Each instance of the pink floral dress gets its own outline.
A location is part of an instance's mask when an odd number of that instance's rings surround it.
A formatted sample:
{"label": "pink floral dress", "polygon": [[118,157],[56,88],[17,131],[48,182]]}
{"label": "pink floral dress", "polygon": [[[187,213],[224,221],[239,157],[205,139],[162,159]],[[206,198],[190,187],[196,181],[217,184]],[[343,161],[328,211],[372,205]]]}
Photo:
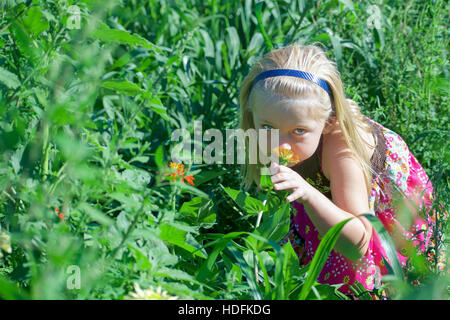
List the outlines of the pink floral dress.
{"label": "pink floral dress", "polygon": [[[433,197],[433,188],[424,170],[410,151],[402,138],[397,134],[368,118],[374,130],[374,134],[378,137],[378,143],[371,161],[373,176],[369,201],[370,213],[378,217],[388,232],[402,244],[397,252],[400,262],[405,268],[409,250],[414,248],[420,253],[424,253],[428,246],[433,230],[434,221],[431,216],[426,213],[430,211]],[[350,261],[341,254],[333,250],[327,260],[318,278],[318,283],[337,284],[343,284],[338,290],[345,294],[353,294],[349,287],[357,281],[370,291],[380,287],[382,276],[389,273],[384,261],[390,262],[387,256],[377,233],[373,230],[368,249],[365,255],[355,262]],[[291,216],[291,223],[290,230],[284,241],[290,240],[298,256],[301,264],[306,265],[311,261],[320,242],[320,235],[312,223],[301,203],[296,202],[292,203],[297,213]],[[402,195],[407,198],[412,200],[420,207],[410,227],[407,231],[399,221],[394,204],[397,198]],[[316,183],[329,184],[320,167],[320,171]],[[321,144],[318,149],[319,163],[321,162]]]}

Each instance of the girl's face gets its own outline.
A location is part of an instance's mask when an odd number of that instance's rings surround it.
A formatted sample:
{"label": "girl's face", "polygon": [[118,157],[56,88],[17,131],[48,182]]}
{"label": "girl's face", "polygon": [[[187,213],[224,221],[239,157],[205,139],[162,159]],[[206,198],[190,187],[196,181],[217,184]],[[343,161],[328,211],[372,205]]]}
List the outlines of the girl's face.
{"label": "girl's face", "polygon": [[[263,129],[279,129],[279,143],[278,147],[291,150],[299,158],[301,162],[306,160],[314,154],[319,144],[322,133],[325,127],[325,120],[316,120],[311,117],[309,109],[313,107],[302,105],[302,100],[273,99],[266,94],[259,91],[254,94],[252,109],[254,125],[256,130]],[[270,135],[268,134],[267,146],[270,147]],[[296,163],[292,163],[287,166],[292,167]]]}

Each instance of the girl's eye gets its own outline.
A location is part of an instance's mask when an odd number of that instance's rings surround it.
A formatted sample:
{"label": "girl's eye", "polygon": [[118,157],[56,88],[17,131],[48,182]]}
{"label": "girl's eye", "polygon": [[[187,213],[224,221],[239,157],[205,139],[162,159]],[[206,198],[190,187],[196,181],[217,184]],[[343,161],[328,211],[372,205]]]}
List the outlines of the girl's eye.
{"label": "girl's eye", "polygon": [[298,128],[294,130],[295,133],[299,135],[301,135],[305,133],[305,130],[303,129]]}
{"label": "girl's eye", "polygon": [[270,130],[273,128],[269,125],[262,125],[261,127],[266,130]]}

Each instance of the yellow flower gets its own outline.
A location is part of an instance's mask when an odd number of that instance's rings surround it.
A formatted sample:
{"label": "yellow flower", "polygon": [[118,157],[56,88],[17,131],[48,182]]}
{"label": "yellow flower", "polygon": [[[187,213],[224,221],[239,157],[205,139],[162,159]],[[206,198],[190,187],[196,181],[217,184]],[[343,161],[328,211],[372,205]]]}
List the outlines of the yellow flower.
{"label": "yellow flower", "polygon": [[180,163],[181,164],[176,164],[178,163],[171,162],[170,164],[170,168],[172,169],[176,169],[176,175],[180,176],[184,175],[185,171],[184,169],[184,165]]}
{"label": "yellow flower", "polygon": [[345,284],[349,284],[350,278],[348,275],[346,275],[343,280],[344,285]]}
{"label": "yellow flower", "polygon": [[365,283],[369,286],[373,283],[374,279],[375,278],[371,275],[367,277],[365,281]]}
{"label": "yellow flower", "polygon": [[139,284],[135,283],[134,286],[135,292],[129,293],[129,295],[125,298],[128,300],[176,300],[179,298],[176,296],[172,296],[168,295],[166,291],[162,291],[162,287],[158,286],[155,292],[154,288],[150,287],[150,288],[144,290],[140,288]]}

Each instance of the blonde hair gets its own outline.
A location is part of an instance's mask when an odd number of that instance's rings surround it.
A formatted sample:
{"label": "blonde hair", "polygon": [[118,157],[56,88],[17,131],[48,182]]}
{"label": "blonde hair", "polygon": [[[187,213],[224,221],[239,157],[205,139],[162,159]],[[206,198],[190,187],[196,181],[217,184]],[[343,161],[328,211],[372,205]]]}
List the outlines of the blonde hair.
{"label": "blonde hair", "polygon": [[[335,63],[328,59],[324,50],[315,44],[306,46],[295,44],[271,51],[252,67],[248,75],[244,78],[240,92],[240,106],[241,114],[239,127],[244,130],[254,129],[252,109],[252,102],[255,91],[264,90],[270,97],[279,98],[301,99],[306,102],[314,100],[314,104],[308,103],[310,113],[316,119],[325,119],[328,123],[335,117],[339,124],[346,142],[355,157],[361,165],[365,178],[368,194],[370,190],[372,176],[371,173],[369,153],[364,145],[369,145],[356,128],[361,128],[368,133],[372,133],[372,128],[367,122],[358,105],[353,101],[345,97],[342,83]],[[259,81],[251,88],[253,81],[261,72],[274,69],[293,69],[308,72],[326,81],[333,95],[332,100],[326,91],[316,84],[305,79],[283,76],[269,78]],[[243,178],[243,185],[246,190],[254,183],[259,186],[261,164],[249,164],[247,162],[241,166]]]}

